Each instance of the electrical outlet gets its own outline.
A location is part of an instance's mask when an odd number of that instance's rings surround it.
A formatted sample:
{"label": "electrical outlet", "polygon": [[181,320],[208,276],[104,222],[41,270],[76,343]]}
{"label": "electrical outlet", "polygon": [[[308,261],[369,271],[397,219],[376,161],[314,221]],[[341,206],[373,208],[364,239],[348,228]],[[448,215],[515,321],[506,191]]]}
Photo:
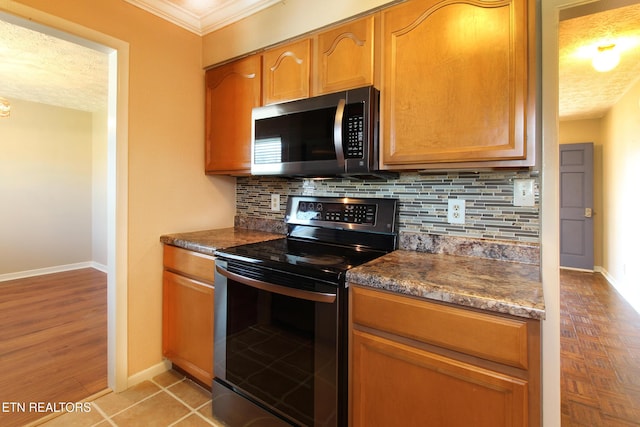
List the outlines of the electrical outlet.
{"label": "electrical outlet", "polygon": [[280,211],[280,195],[278,194],[271,194],[271,210],[274,211]]}
{"label": "electrical outlet", "polygon": [[448,199],[448,222],[454,224],[465,224],[465,200],[461,199]]}

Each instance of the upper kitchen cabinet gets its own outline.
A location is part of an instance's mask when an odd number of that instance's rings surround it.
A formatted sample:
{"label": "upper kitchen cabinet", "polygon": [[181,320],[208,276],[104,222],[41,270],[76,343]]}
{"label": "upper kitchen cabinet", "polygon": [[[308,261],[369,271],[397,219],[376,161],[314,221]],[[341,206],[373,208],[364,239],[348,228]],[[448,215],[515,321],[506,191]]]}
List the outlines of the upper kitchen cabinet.
{"label": "upper kitchen cabinet", "polygon": [[533,73],[535,64],[534,3],[526,0],[462,0],[455,2],[439,0],[411,0],[382,12],[383,57],[381,164],[386,169],[446,168],[469,165],[492,166],[532,166],[535,161],[535,79]]}
{"label": "upper kitchen cabinet", "polygon": [[376,16],[372,15],[323,32],[317,35],[315,62],[317,69],[314,80],[316,85],[315,94],[324,94],[374,84],[374,24]]}
{"label": "upper kitchen cabinet", "polygon": [[311,53],[311,39],[305,39],[300,41],[276,47],[264,52],[263,57],[263,99],[264,105],[309,97],[310,93]]}
{"label": "upper kitchen cabinet", "polygon": [[252,108],[261,105],[261,55],[253,55],[206,71],[205,146],[205,170],[207,174],[250,175],[251,161],[250,153],[251,135],[251,120]]}

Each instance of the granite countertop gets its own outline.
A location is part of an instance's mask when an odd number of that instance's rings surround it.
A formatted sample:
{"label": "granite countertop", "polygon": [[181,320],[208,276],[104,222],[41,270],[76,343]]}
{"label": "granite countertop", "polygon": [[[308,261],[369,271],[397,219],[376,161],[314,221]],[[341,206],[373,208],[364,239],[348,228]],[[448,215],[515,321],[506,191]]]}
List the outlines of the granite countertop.
{"label": "granite countertop", "polygon": [[[382,257],[348,271],[346,280],[357,284],[417,297],[526,318],[544,319],[545,309],[539,266],[530,264],[468,256],[429,253],[410,250],[397,250]],[[162,235],[160,242],[213,256],[216,249],[282,238],[283,234],[238,227]]]}
{"label": "granite countertop", "polygon": [[209,255],[214,255],[214,251],[218,249],[269,240],[284,238],[282,234],[232,227],[230,228],[218,229],[181,233],[162,235],[160,238],[161,243],[167,244]]}
{"label": "granite countertop", "polygon": [[472,257],[398,250],[348,271],[346,280],[360,285],[457,305],[533,319],[544,319],[545,309],[539,266],[534,265]]}

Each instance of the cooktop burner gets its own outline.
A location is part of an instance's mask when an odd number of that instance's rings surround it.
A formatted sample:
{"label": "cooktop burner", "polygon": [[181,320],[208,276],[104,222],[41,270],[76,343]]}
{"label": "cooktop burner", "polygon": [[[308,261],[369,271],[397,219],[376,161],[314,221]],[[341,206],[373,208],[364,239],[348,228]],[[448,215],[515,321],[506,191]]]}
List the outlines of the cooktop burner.
{"label": "cooktop burner", "polygon": [[372,250],[314,242],[304,242],[286,238],[278,239],[233,247],[217,251],[219,256],[249,263],[261,264],[273,268],[280,268],[295,272],[308,273],[315,271],[338,275],[349,269],[367,262],[384,254],[383,251]]}

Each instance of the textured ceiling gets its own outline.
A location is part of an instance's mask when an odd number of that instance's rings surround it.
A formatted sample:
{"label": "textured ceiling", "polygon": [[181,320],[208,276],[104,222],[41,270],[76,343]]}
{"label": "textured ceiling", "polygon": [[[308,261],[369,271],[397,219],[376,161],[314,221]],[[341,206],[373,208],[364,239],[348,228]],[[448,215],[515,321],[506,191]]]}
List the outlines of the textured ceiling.
{"label": "textured ceiling", "polygon": [[[562,120],[570,120],[603,117],[609,109],[640,78],[640,3],[561,21],[559,27],[559,115]],[[619,65],[613,70],[605,73],[596,72],[591,65],[591,57],[597,47],[613,43],[622,51]]]}
{"label": "textured ceiling", "polygon": [[108,87],[108,56],[104,53],[52,36],[4,21],[0,19],[0,96],[11,100],[13,98],[91,112],[106,108]]}

